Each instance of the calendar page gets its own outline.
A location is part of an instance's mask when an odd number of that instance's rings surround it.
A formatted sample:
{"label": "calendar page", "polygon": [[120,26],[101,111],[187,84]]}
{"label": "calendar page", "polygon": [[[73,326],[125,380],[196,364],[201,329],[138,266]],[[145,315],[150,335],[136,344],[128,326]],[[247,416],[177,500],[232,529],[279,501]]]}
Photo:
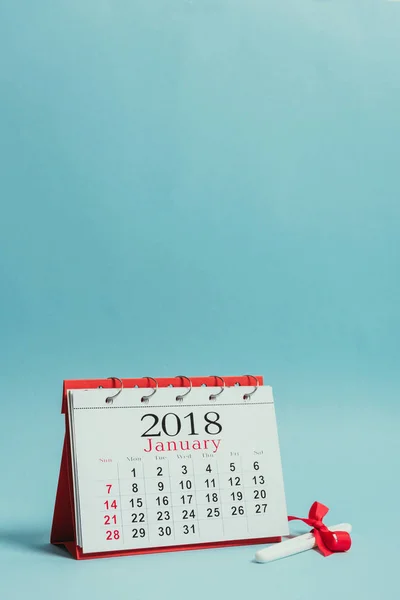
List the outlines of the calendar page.
{"label": "calendar page", "polygon": [[261,386],[246,400],[246,394],[254,391],[253,387],[225,387],[223,394],[213,397],[221,388],[195,387],[184,398],[187,388],[161,388],[150,398],[146,399],[155,389],[124,389],[111,404],[106,403],[107,389],[72,390],[68,394],[74,489],[77,543],[85,553],[152,548],[282,536],[288,534],[288,523],[274,404],[271,386]]}

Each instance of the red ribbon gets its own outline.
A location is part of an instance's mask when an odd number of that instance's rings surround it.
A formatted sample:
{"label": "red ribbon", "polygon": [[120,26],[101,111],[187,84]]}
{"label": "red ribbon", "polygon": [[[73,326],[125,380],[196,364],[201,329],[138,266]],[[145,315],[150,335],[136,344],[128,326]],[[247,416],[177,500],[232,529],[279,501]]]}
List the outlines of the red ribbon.
{"label": "red ribbon", "polygon": [[349,532],[341,531],[332,532],[328,528],[322,521],[325,516],[328,512],[329,508],[318,502],[314,502],[309,511],[308,518],[303,518],[292,516],[288,516],[288,521],[296,520],[300,520],[313,528],[311,532],[315,535],[316,544],[319,550],[324,556],[328,556],[336,552],[344,552],[349,550],[351,546],[351,538]]}

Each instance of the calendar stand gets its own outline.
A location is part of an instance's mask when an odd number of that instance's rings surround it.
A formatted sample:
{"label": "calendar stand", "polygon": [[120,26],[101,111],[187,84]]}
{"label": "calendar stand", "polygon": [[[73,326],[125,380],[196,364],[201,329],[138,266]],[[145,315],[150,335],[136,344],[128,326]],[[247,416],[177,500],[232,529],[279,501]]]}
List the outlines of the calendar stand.
{"label": "calendar stand", "polygon": [[[65,416],[66,427],[61,462],[50,541],[54,545],[63,545],[76,560],[152,553],[222,547],[280,542],[281,537],[251,539],[193,544],[152,548],[93,553],[83,553],[81,548],[77,545],[76,535],[73,484],[71,458],[71,451],[69,429],[67,395],[68,390],[93,389],[99,388],[112,389],[118,388],[118,382],[111,378],[106,379],[86,380],[64,380],[63,385],[62,412]],[[227,386],[240,385],[254,385],[254,377],[242,376],[238,377],[223,377]],[[136,379],[122,379],[124,389],[137,387],[142,388],[148,387],[149,380],[145,377]],[[190,379],[193,387],[216,385],[216,377],[194,377]],[[159,388],[172,386],[177,388],[180,383],[179,377],[157,379]],[[256,377],[259,385],[263,385],[263,379],[260,375]]]}

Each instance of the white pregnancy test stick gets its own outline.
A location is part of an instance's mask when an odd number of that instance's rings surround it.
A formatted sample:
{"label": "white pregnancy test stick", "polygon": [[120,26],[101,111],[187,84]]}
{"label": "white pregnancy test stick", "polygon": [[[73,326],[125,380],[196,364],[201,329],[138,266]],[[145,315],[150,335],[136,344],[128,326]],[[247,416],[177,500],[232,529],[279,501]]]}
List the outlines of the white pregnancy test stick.
{"label": "white pregnancy test stick", "polygon": [[[314,535],[310,532],[279,543],[274,544],[269,547],[263,549],[256,552],[255,559],[257,562],[264,563],[272,561],[293,555],[313,548],[316,544]],[[331,531],[345,531],[351,534],[352,528],[351,524],[346,523],[338,524],[327,528]]]}

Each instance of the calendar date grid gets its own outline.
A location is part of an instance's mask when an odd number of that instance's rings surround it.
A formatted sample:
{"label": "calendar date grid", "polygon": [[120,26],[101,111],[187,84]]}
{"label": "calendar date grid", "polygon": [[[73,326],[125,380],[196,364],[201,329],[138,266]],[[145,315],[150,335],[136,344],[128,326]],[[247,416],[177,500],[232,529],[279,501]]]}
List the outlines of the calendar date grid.
{"label": "calendar date grid", "polygon": [[[130,528],[132,537],[147,541],[156,535],[175,538],[175,532],[179,530],[186,535],[196,535],[202,522],[212,520],[221,524],[223,529],[224,520],[235,517],[244,519],[265,513],[267,509],[267,496],[265,475],[257,473],[260,469],[259,462],[254,460],[251,480],[244,481],[241,457],[237,457],[220,473],[218,469],[218,462],[211,463],[201,469],[196,469],[191,459],[189,470],[187,461],[179,464],[182,478],[173,482],[169,465],[156,467],[156,475],[148,478],[142,465],[131,469],[132,479],[121,479],[118,464],[117,469],[118,478],[106,483],[104,479],[95,481],[105,487],[108,496],[117,496],[119,501],[110,499],[105,500],[101,511],[105,526],[114,525],[114,530],[107,529],[105,538],[109,541],[123,539],[124,531]],[[121,494],[121,486],[127,482],[132,488]],[[155,483],[158,489],[148,492],[149,482]],[[256,500],[253,511],[249,512],[249,504]],[[115,511],[110,515],[110,509]]]}

